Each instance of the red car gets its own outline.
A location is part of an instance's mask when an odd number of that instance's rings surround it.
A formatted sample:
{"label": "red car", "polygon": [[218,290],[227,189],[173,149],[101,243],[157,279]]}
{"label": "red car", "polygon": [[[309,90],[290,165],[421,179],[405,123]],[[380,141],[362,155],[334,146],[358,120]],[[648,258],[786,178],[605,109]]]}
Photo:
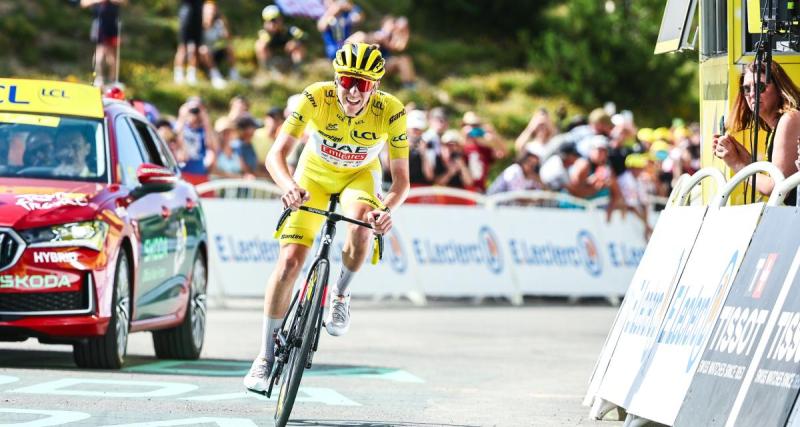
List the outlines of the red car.
{"label": "red car", "polygon": [[0,79],[0,341],[22,341],[35,336],[42,343],[73,344],[76,365],[91,368],[118,368],[123,365],[129,332],[152,331],[156,355],[161,358],[198,359],[203,346],[206,316],[207,258],[204,216],[194,187],[181,179],[179,169],[171,153],[145,118],[125,102],[102,98],[98,89],[85,85],[48,81]]}

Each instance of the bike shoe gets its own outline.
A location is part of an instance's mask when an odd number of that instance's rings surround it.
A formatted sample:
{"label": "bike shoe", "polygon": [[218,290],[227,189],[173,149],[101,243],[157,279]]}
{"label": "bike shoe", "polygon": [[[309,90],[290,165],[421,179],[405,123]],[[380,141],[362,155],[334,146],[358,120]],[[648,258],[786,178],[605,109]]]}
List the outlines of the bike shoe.
{"label": "bike shoe", "polygon": [[257,357],[254,361],[248,374],[244,377],[243,382],[246,388],[251,391],[261,393],[265,392],[268,388],[269,384],[269,377],[273,367],[273,362],[261,357]]}
{"label": "bike shoe", "polygon": [[349,330],[350,320],[350,296],[334,296],[331,301],[331,306],[325,324],[326,329],[330,336],[342,336]]}

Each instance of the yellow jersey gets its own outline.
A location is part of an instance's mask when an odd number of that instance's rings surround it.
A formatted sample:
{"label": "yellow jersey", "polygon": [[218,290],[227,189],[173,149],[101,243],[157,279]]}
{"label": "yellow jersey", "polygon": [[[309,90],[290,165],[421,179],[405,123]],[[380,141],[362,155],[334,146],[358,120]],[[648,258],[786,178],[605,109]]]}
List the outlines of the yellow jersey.
{"label": "yellow jersey", "polygon": [[282,130],[298,139],[310,125],[309,138],[301,157],[315,173],[327,175],[331,178],[349,176],[365,168],[380,166],[378,156],[388,142],[390,159],[399,159],[408,158],[409,148],[407,137],[405,110],[401,102],[393,95],[380,91],[374,93],[362,112],[357,116],[352,118],[345,115],[338,104],[335,83],[331,81],[312,84],[303,91],[298,104],[283,125]]}

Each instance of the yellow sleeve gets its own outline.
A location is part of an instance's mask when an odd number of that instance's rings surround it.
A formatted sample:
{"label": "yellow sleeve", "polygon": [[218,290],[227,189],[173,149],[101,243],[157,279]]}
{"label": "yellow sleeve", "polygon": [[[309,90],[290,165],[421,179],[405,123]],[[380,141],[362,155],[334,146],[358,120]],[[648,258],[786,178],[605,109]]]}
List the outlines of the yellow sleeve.
{"label": "yellow sleeve", "polygon": [[309,86],[302,92],[302,96],[298,97],[299,101],[282,126],[281,130],[296,138],[301,137],[307,125],[312,118],[321,100],[320,93],[317,89],[321,86],[321,83],[316,83]]}
{"label": "yellow sleeve", "polygon": [[389,115],[388,126],[388,139],[390,159],[407,159],[409,156],[409,146],[407,138],[406,117],[405,109],[401,102],[392,96],[390,96],[387,103]]}

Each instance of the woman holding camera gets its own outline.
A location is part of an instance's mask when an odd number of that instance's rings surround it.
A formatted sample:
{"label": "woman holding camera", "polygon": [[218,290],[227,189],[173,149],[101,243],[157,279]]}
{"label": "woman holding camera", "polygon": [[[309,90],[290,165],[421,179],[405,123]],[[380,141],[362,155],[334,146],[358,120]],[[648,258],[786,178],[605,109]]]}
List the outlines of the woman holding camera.
{"label": "woman holding camera", "polygon": [[[735,173],[751,163],[751,154],[730,132],[740,132],[744,130],[751,130],[755,106],[756,89],[760,92],[758,126],[767,133],[767,143],[766,156],[761,155],[757,156],[774,164],[787,176],[796,172],[795,162],[798,157],[798,138],[800,138],[800,113],[798,109],[800,102],[800,91],[777,62],[773,61],[770,68],[770,80],[766,82],[766,69],[760,69],[760,81],[756,81],[757,63],[749,64],[739,77],[739,91],[730,115],[731,122],[725,135],[715,135],[712,144],[712,149],[715,156],[723,160]],[[763,195],[769,196],[775,185],[774,179],[766,175],[758,174],[756,180],[756,188]],[[786,199],[785,204],[795,205],[796,196],[793,191]]]}

